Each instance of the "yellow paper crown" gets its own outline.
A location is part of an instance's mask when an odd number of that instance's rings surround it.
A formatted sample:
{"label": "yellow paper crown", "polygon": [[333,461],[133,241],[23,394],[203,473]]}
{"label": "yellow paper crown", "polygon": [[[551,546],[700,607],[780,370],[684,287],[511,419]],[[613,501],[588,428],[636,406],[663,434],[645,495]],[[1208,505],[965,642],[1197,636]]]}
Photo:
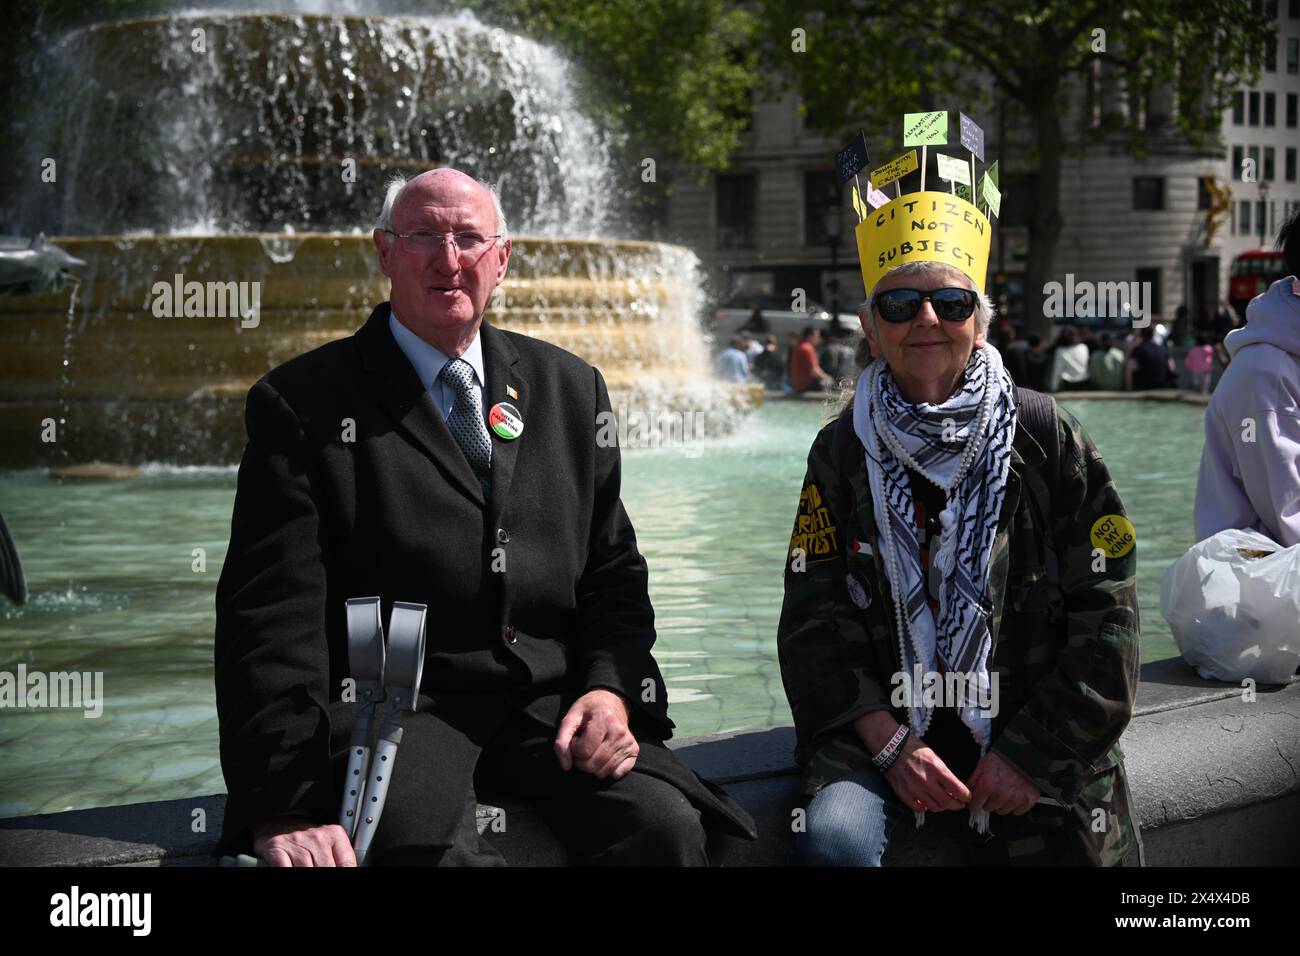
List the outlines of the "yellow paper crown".
{"label": "yellow paper crown", "polygon": [[928,261],[949,265],[967,275],[982,293],[984,289],[991,239],[991,222],[976,206],[952,193],[923,191],[903,195],[871,211],[856,227],[855,234],[864,285],[867,294],[893,268],[909,262]]}
{"label": "yellow paper crown", "polygon": [[[868,294],[892,268],[912,262],[933,262],[951,266],[969,277],[977,289],[984,291],[991,236],[990,218],[979,210],[980,204],[993,216],[999,215],[1001,197],[996,184],[996,162],[986,169],[981,180],[976,181],[975,162],[984,160],[984,134],[979,125],[961,111],[956,114],[960,146],[970,151],[969,163],[950,155],[936,154],[939,178],[950,183],[951,192],[926,191],[927,155],[930,146],[948,146],[949,110],[904,113],[901,144],[905,147],[920,147],[920,162],[914,148],[872,171],[868,179],[870,207],[859,196],[856,173],[865,167],[867,157],[864,134],[836,157],[843,183],[845,170],[854,176],[851,197],[859,218],[856,237],[863,281]],[[919,169],[921,192],[898,196],[899,179]],[[897,197],[890,202],[879,190],[893,183]],[[957,183],[963,183],[966,198],[957,194]]]}

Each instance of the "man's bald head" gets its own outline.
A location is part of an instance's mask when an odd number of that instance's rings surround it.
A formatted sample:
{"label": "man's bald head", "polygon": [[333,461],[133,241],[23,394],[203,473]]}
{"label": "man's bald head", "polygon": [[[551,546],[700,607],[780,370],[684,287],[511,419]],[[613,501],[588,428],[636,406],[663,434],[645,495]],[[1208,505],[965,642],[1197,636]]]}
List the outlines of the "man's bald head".
{"label": "man's bald head", "polygon": [[486,194],[493,207],[496,218],[495,232],[501,236],[500,243],[508,238],[508,228],[498,193],[494,186],[479,181],[465,173],[449,167],[444,167],[426,171],[409,180],[399,175],[392,178],[388,185],[383,205],[376,224],[377,228],[385,230],[394,230],[393,222],[400,206],[418,203],[432,197],[459,196],[469,198],[481,191]]}
{"label": "man's bald head", "polygon": [[395,319],[449,357],[459,357],[473,341],[493,292],[505,278],[512,245],[503,235],[505,226],[494,190],[458,170],[442,168],[426,172],[405,183],[399,179],[390,184],[377,228],[371,233],[381,269],[391,282],[390,302]]}

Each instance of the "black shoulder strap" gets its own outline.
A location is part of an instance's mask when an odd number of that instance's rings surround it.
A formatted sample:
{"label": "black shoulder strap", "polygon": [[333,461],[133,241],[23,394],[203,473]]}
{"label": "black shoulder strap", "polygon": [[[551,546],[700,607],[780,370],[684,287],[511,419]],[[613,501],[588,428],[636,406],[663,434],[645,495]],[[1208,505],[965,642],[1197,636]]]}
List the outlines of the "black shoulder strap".
{"label": "black shoulder strap", "polygon": [[851,403],[840,415],[836,422],[833,436],[832,451],[838,474],[844,475],[848,473],[851,457],[856,449],[860,454],[861,442],[857,437],[853,425],[853,407]]}
{"label": "black shoulder strap", "polygon": [[1056,417],[1055,400],[1049,395],[1016,386],[1015,396],[1017,408],[1017,425],[1026,429],[1046,454],[1045,472],[1051,479],[1046,483],[1050,493],[1055,487],[1059,473],[1060,448]]}

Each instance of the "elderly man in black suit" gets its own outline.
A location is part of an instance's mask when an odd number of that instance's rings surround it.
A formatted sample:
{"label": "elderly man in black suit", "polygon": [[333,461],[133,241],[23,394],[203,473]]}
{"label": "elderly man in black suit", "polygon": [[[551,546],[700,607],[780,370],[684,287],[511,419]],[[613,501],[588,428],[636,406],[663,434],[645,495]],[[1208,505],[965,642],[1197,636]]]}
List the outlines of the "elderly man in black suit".
{"label": "elderly man in black suit", "polygon": [[223,770],[229,795],[218,853],[253,851],[274,866],[353,865],[347,834],[336,823],[355,704],[347,700],[346,598],[381,595],[385,620],[395,599],[430,606],[425,667],[416,709],[404,719],[402,745],[371,854],[376,864],[500,864],[501,858],[474,826],[477,790],[484,786],[531,800],[578,863],[704,864],[707,836],[753,837],[753,822],[728,796],[687,769],[662,743],[671,733],[664,682],[650,650],[655,638],[645,564],[620,497],[620,450],[598,439],[597,416],[611,407],[600,371],[557,347],[482,322],[490,296],[505,276],[512,249],[496,193],[460,171],[439,168],[390,187],[373,239],[392,294],[353,336],[326,344],[267,373],[249,392],[246,409],[247,445],[240,465],[229,549],[217,589],[216,682]]}

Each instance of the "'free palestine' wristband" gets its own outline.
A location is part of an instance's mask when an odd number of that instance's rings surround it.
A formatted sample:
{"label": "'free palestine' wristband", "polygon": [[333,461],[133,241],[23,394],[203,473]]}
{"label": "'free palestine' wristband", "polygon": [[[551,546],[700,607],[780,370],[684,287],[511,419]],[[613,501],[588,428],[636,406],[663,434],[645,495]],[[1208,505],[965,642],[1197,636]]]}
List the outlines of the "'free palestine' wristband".
{"label": "'free palestine' wristband", "polygon": [[905,724],[900,724],[897,730],[891,739],[886,745],[872,760],[873,765],[882,773],[888,769],[901,753],[905,741],[910,733],[910,728]]}

